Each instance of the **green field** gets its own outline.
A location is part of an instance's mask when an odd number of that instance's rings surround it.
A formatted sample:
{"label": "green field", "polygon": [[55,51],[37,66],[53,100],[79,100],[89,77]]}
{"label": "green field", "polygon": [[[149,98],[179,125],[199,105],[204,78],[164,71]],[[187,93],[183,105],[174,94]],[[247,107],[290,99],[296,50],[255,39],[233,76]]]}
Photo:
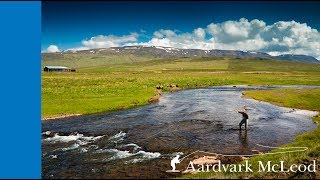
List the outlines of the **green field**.
{"label": "green field", "polygon": [[[113,60],[109,65],[101,66],[95,66],[100,63],[94,64],[90,67],[77,68],[77,72],[73,73],[42,73],[42,117],[57,116],[67,114],[88,114],[104,112],[134,107],[147,104],[149,99],[155,94],[155,86],[159,85],[178,84],[183,88],[205,87],[209,86],[235,84],[264,85],[320,85],[320,65],[314,64],[287,62],[289,61],[263,60],[220,60],[207,58],[193,59],[185,58],[179,59],[144,61],[127,63],[127,60],[118,59],[120,64],[114,64]],[[72,60],[65,60],[58,65],[66,65],[70,64]],[[45,61],[43,65],[57,65],[52,62]],[[69,66],[73,68],[78,66]],[[83,66],[87,66],[86,62]]]}

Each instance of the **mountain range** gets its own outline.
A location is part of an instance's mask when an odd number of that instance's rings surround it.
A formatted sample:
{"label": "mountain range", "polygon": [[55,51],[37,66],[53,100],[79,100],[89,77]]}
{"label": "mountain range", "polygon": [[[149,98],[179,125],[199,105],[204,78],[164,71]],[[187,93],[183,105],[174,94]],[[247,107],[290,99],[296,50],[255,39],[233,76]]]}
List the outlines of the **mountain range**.
{"label": "mountain range", "polygon": [[95,49],[85,50],[67,50],[62,52],[54,53],[42,53],[44,59],[54,59],[54,56],[59,56],[59,54],[88,54],[111,55],[128,55],[143,56],[157,58],[190,58],[205,57],[226,58],[245,59],[243,58],[258,59],[272,59],[294,61],[299,62],[316,63],[320,63],[320,61],[315,58],[311,56],[305,55],[301,55],[285,54],[277,56],[272,56],[267,53],[251,51],[226,50],[218,50],[214,49],[212,50],[190,49],[181,49],[169,47],[153,46],[126,46],[122,47],[116,47]]}

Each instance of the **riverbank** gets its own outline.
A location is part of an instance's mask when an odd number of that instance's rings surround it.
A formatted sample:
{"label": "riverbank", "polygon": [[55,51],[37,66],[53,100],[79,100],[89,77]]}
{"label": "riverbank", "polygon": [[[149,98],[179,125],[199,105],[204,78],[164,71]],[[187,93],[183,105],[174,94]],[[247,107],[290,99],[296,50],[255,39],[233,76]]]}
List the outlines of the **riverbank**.
{"label": "riverbank", "polygon": [[[320,89],[275,89],[273,90],[254,90],[245,92],[245,97],[248,97],[263,101],[269,102],[277,105],[281,105],[292,108],[297,108],[310,110],[315,111],[320,111]],[[296,137],[294,142],[288,144],[280,147],[282,148],[303,147],[309,148],[306,151],[302,152],[289,153],[272,155],[266,155],[253,157],[249,159],[249,163],[255,164],[259,161],[265,163],[269,161],[275,162],[284,161],[285,163],[285,168],[288,168],[290,165],[303,163],[304,164],[311,164],[313,160],[320,161],[320,125],[316,130],[309,132],[303,134]],[[255,172],[249,173],[227,173],[201,173],[190,175],[186,175],[182,177],[187,178],[255,178],[260,178],[264,179],[269,178],[314,178],[319,179],[320,177],[319,169],[315,172],[303,172],[305,173],[297,172],[280,173],[272,172],[258,172],[257,169],[259,167],[253,167]],[[314,121],[319,123],[320,121],[319,116],[313,118]],[[279,152],[282,150],[278,148],[270,152]]]}
{"label": "riverbank", "polygon": [[81,116],[83,114],[65,114],[63,115],[50,116],[44,117],[43,116],[42,121],[49,120],[60,119],[64,118],[71,117]]}

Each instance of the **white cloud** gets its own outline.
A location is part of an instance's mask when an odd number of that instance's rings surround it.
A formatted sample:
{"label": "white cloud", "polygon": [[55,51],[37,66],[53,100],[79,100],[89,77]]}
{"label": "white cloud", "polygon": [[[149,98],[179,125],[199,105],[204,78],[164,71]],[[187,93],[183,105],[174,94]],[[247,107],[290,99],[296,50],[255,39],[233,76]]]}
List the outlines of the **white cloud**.
{"label": "white cloud", "polygon": [[50,45],[46,50],[45,52],[51,53],[60,52],[59,48],[55,45]]}
{"label": "white cloud", "polygon": [[66,51],[79,51],[84,50],[88,50],[91,48],[85,47],[76,47],[74,48],[66,49]]}
{"label": "white cloud", "polygon": [[266,52],[272,54],[304,54],[313,56],[320,59],[320,33],[306,24],[293,21],[280,21],[270,25],[267,25],[264,21],[256,19],[250,21],[242,17],[239,21],[227,21],[220,23],[211,23],[205,28],[195,28],[192,33],[184,33],[178,34],[171,30],[161,30],[154,32],[154,36],[149,42],[135,43],[131,43],[129,44],[157,46],[167,46],[179,48],[213,49],[233,50],[256,51]]}
{"label": "white cloud", "polygon": [[82,43],[85,48],[100,48],[118,46],[135,45],[158,46],[162,46],[179,48],[208,49],[236,50],[251,51],[259,51],[269,53],[274,55],[283,54],[301,54],[310,55],[320,59],[320,33],[306,24],[293,21],[279,21],[273,24],[267,25],[264,21],[256,19],[250,21],[242,17],[239,21],[227,21],[220,23],[212,23],[205,27],[199,27],[190,32],[177,33],[180,31],[167,29],[161,29],[153,33],[153,37],[149,40],[145,42],[138,42],[138,34],[134,33],[124,36],[117,36],[111,35],[105,36],[101,35],[93,37],[88,40],[83,40]]}
{"label": "white cloud", "polygon": [[92,37],[88,40],[83,40],[82,43],[84,46],[90,49],[99,48],[116,47],[124,45],[126,43],[132,42],[136,42],[138,37],[138,34],[136,33],[131,33],[130,35],[118,36],[110,35],[106,36],[100,35]]}
{"label": "white cloud", "polygon": [[199,28],[198,28],[193,31],[195,32],[193,32],[196,39],[201,40],[205,39],[206,34],[205,29]]}
{"label": "white cloud", "polygon": [[261,32],[266,26],[264,22],[256,19],[249,22],[246,18],[242,18],[238,21],[228,21],[221,23],[216,24],[212,23],[207,26],[207,30],[210,35],[212,35],[215,40],[215,42],[220,43],[227,43],[225,44],[231,43],[253,39],[259,38],[259,35]]}

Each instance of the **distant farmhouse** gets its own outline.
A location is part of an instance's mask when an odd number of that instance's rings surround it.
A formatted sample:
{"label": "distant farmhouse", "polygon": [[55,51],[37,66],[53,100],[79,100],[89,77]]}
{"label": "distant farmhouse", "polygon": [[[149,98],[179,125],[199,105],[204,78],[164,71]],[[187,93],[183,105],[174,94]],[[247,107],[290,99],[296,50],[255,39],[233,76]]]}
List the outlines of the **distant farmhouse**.
{"label": "distant farmhouse", "polygon": [[61,66],[45,66],[43,70],[46,72],[73,72],[77,71],[75,69],[71,69],[67,67]]}

